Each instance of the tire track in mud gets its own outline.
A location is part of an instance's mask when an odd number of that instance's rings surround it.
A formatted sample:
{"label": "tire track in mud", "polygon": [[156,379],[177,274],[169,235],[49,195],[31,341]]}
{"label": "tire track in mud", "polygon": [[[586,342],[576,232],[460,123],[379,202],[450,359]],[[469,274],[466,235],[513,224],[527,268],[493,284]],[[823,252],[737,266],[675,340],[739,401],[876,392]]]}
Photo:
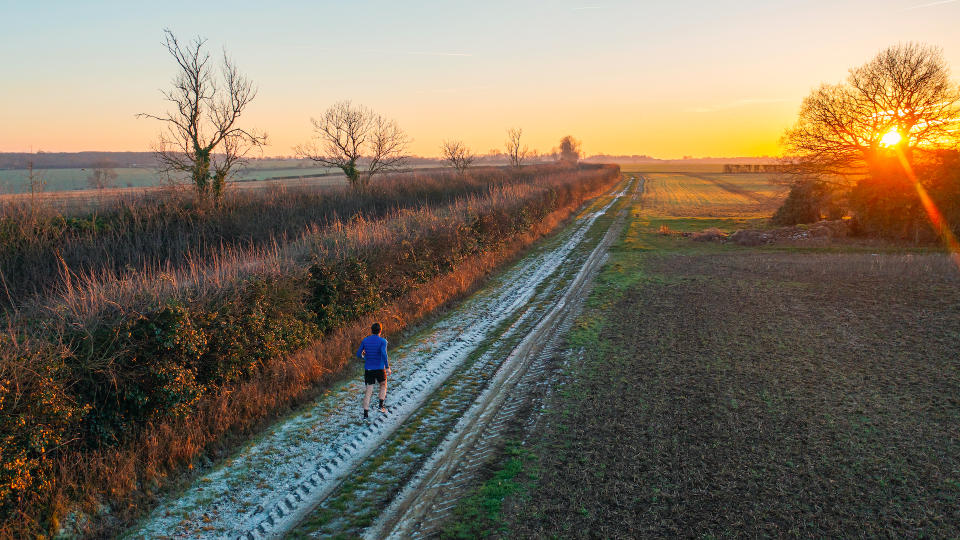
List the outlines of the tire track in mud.
{"label": "tire track in mud", "polygon": [[[508,428],[519,423],[528,424],[536,420],[542,399],[549,390],[551,365],[564,337],[579,313],[594,278],[606,260],[607,249],[620,234],[630,208],[628,204],[620,209],[603,237],[584,262],[560,299],[512,351],[482,394],[472,405],[413,479],[408,483],[383,514],[363,535],[367,539],[390,538],[421,538],[433,536],[440,531],[461,498],[469,493],[482,469],[499,451]],[[633,198],[642,194],[645,181],[641,178],[634,183]]]}
{"label": "tire track in mud", "polygon": [[340,486],[344,479],[389,438],[472,355],[495,333],[498,340],[512,337],[535,315],[528,305],[550,287],[550,278],[569,262],[596,220],[626,193],[621,190],[605,207],[584,216],[546,245],[551,246],[534,252],[493,280],[491,285],[453,310],[445,318],[417,335],[420,339],[391,353],[394,374],[388,399],[389,413],[376,415],[370,423],[359,422],[359,383],[344,383],[279,423],[189,487],[186,491],[160,504],[147,518],[125,536],[131,538],[274,538],[290,530]]}

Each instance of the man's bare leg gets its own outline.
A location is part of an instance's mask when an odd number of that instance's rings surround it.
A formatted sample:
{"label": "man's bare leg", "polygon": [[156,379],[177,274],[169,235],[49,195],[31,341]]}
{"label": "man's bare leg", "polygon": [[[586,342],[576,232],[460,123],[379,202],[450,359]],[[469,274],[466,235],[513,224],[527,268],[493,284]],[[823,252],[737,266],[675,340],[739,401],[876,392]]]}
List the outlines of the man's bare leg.
{"label": "man's bare leg", "polygon": [[373,390],[373,386],[374,385],[370,384],[365,386],[365,391],[363,401],[363,408],[365,412],[369,410],[369,406],[372,395]]}
{"label": "man's bare leg", "polygon": [[379,384],[379,391],[378,396],[380,403],[380,408],[381,412],[385,412],[385,407],[384,402],[386,397],[387,391],[387,381],[385,380]]}

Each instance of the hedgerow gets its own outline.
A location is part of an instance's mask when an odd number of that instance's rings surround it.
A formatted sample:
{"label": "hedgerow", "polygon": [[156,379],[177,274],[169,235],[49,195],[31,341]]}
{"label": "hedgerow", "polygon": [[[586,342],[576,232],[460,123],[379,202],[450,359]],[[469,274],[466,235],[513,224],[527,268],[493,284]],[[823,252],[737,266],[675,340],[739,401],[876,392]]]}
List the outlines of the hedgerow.
{"label": "hedgerow", "polygon": [[[469,194],[442,205],[400,209],[374,221],[360,215],[316,229],[272,252],[277,261],[235,259],[228,273],[217,260],[210,272],[192,267],[181,284],[175,272],[161,272],[48,299],[46,309],[8,317],[9,330],[0,354],[0,536],[55,532],[66,515],[86,515],[67,524],[77,531],[100,535],[142,512],[155,488],[202,456],[249,432],[285,408],[305,399],[342,370],[351,345],[363,334],[365,316],[387,319],[393,333],[467,290],[490,270],[551,229],[586,199],[609,187],[620,175],[617,167],[543,168],[511,174],[506,181],[491,183],[483,195]],[[126,287],[136,289],[112,302],[87,298]]]}

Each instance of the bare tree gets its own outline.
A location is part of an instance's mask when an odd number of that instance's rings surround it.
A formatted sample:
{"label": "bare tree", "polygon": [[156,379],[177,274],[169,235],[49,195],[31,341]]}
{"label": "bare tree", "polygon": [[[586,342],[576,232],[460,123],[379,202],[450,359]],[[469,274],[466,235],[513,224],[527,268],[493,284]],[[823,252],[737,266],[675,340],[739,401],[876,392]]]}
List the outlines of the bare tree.
{"label": "bare tree", "polygon": [[410,140],[394,121],[383,117],[364,106],[355,106],[347,100],[334,104],[319,118],[311,119],[315,134],[313,141],[297,147],[297,154],[323,164],[340,168],[355,189],[362,190],[367,188],[374,175],[387,171],[402,169],[407,159],[406,153]]}
{"label": "bare tree", "polygon": [[441,148],[441,154],[443,158],[447,162],[462,175],[466,173],[466,171],[472,164],[475,161],[476,157],[462,141],[457,140],[443,141]]}
{"label": "bare tree", "polygon": [[854,179],[869,173],[885,145],[897,145],[910,160],[918,153],[935,151],[957,145],[960,117],[960,90],[951,82],[949,69],[939,48],[912,43],[894,46],[880,52],[872,61],[851,70],[846,82],[835,85],[825,84],[810,94],[803,102],[797,124],[784,134],[783,145],[795,157],[800,172]]}
{"label": "bare tree", "polygon": [[575,164],[580,160],[582,143],[578,140],[569,135],[562,138],[560,142],[559,153],[559,160],[562,161]]}
{"label": "bare tree", "polygon": [[165,46],[177,63],[179,71],[173,81],[173,89],[162,92],[166,100],[173,104],[172,110],[160,116],[142,113],[138,117],[157,119],[166,124],[156,148],[157,157],[162,173],[182,172],[188,174],[201,197],[212,195],[215,200],[221,197],[226,183],[236,166],[245,162],[249,152],[266,144],[266,134],[241,128],[236,125],[240,116],[255,97],[257,92],[251,81],[241,74],[236,65],[225,52],[218,73],[204,49],[206,40],[198,37],[186,44],[181,44],[170,30],[165,29]]}
{"label": "bare tree", "polygon": [[113,164],[107,161],[103,161],[96,164],[87,177],[87,183],[91,188],[101,190],[114,186],[118,176]]}
{"label": "bare tree", "polygon": [[528,147],[521,144],[522,129],[511,128],[507,130],[507,139],[505,143],[506,152],[512,166],[518,168],[522,166],[523,162],[527,157],[529,153]]}
{"label": "bare tree", "polygon": [[34,162],[30,159],[27,164],[27,168],[28,172],[27,177],[27,185],[29,192],[32,196],[42,193],[46,191],[47,183],[46,175],[34,168]]}
{"label": "bare tree", "polygon": [[30,197],[30,207],[32,215],[38,208],[38,204],[37,197],[45,191],[47,186],[46,176],[41,172],[34,169],[34,163],[32,159],[27,162],[27,186]]}

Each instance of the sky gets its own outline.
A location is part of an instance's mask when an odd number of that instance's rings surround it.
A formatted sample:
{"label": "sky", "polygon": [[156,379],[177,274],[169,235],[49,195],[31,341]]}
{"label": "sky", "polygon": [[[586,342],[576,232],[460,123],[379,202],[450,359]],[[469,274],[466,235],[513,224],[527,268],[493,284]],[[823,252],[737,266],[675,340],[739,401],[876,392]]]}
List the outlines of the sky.
{"label": "sky", "polygon": [[884,47],[913,40],[942,47],[947,61],[960,75],[960,0],[852,1],[565,1],[406,2],[390,1],[203,2],[171,0],[165,2],[0,0],[0,152],[57,151],[138,151],[151,149],[161,127],[157,121],[135,118],[141,112],[159,114],[167,110],[161,94],[175,75],[175,64],[163,46],[163,28],[170,28],[182,39],[203,35],[214,55],[225,49],[258,88],[258,95],[241,119],[241,125],[266,131],[270,139],[264,155],[288,155],[312,137],[310,119],[337,101],[349,99],[397,121],[413,140],[410,149],[416,155],[437,155],[443,139],[460,139],[478,154],[502,148],[507,128],[521,128],[529,148],[548,152],[566,134],[581,139],[586,154],[644,154],[663,158],[779,155],[779,137],[794,121],[803,97],[823,82],[839,83],[851,68],[867,62]]}

